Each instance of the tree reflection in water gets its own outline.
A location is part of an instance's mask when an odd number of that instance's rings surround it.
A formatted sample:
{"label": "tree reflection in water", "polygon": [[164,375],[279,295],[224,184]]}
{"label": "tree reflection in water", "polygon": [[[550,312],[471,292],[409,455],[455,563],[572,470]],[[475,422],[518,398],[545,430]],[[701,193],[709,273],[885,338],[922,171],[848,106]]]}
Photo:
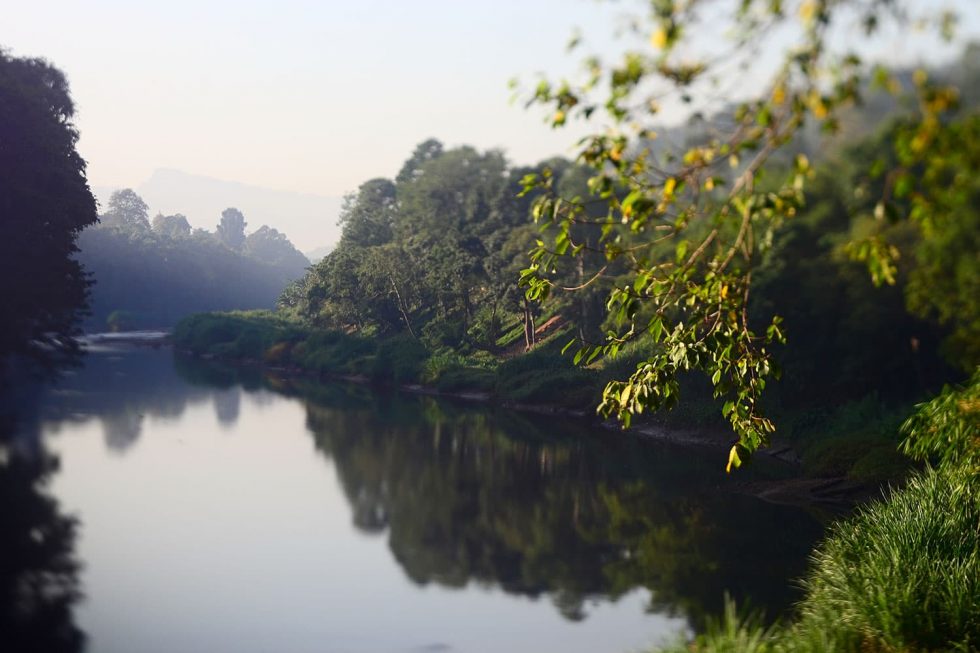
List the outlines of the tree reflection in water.
{"label": "tree reflection in water", "polygon": [[[537,418],[475,404],[463,405],[427,397],[379,393],[365,387],[280,378],[172,357],[163,352],[133,352],[121,356],[92,357],[67,389],[78,391],[48,403],[61,413],[40,416],[50,424],[59,420],[98,417],[106,425],[128,426],[127,415],[178,416],[189,405],[209,400],[227,425],[238,419],[241,393],[282,394],[300,399],[306,407],[307,424],[318,450],[333,461],[358,529],[386,537],[392,554],[413,583],[459,587],[474,583],[529,597],[547,596],[566,618],[587,619],[590,603],[615,600],[641,587],[651,592],[650,611],[684,616],[698,630],[707,615],[719,613],[726,592],[778,618],[798,596],[792,581],[804,572],[808,553],[823,531],[820,521],[802,509],[770,505],[730,491],[731,479],[718,467],[715,453],[663,446],[554,418]],[[3,538],[41,531],[51,573],[38,575],[55,589],[38,595],[51,601],[36,614],[64,616],[62,627],[41,629],[70,643],[81,636],[70,622],[70,605],[78,597],[71,552],[75,523],[57,513],[57,506],[37,490],[51,471],[50,461],[31,470],[12,457],[4,462],[4,492],[14,476],[21,478],[22,508],[9,513],[16,500],[4,500],[5,518],[38,522],[3,527]],[[108,437],[107,444],[121,454],[139,435],[139,428],[118,429],[119,437]],[[9,570],[4,576],[4,588],[13,587]]]}
{"label": "tree reflection in water", "polygon": [[83,650],[84,634],[73,622],[73,607],[80,597],[78,574],[79,566],[74,553],[77,521],[60,513],[57,502],[46,494],[45,486],[57,466],[56,460],[44,450],[28,452],[0,444],[0,650],[11,653],[24,652],[71,652]]}
{"label": "tree reflection in water", "polygon": [[808,553],[823,531],[819,521],[800,509],[770,505],[723,488],[730,481],[715,463],[717,458],[697,451],[653,445],[628,436],[598,433],[577,422],[535,419],[479,406],[461,406],[431,398],[375,394],[363,389],[305,383],[279,388],[306,397],[309,427],[320,450],[333,458],[357,526],[366,532],[387,532],[392,553],[414,583],[460,587],[474,581],[528,596],[548,595],[565,618],[584,619],[589,601],[614,600],[642,586],[653,594],[649,610],[687,617],[694,629],[702,627],[705,616],[719,613],[726,593],[779,617],[798,596],[791,581],[804,573]]}

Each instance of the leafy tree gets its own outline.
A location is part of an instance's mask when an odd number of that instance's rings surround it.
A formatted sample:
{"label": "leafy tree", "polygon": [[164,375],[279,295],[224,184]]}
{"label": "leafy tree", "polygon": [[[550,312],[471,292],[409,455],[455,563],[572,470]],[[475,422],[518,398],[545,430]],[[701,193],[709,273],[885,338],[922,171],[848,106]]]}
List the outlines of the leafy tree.
{"label": "leafy tree", "polygon": [[190,237],[192,229],[185,215],[179,214],[167,215],[159,214],[153,218],[152,225],[153,231],[161,236],[172,240],[186,238]]}
{"label": "leafy tree", "polygon": [[402,184],[411,181],[422,173],[422,168],[425,163],[442,155],[444,148],[442,143],[436,139],[428,139],[417,146],[410,157],[401,168],[396,178],[397,183]]}
{"label": "leafy tree", "polygon": [[[404,331],[434,347],[482,347],[493,351],[503,328],[512,326],[520,309],[515,264],[532,241],[526,222],[529,200],[516,198],[520,177],[510,173],[502,153],[463,147],[446,151],[436,140],[420,143],[395,180],[372,179],[347,198],[341,218],[343,233],[338,247],[311,269],[306,279],[288,289],[279,302],[282,307],[319,325],[392,334]],[[511,238],[515,228],[524,236]]]}
{"label": "leafy tree", "polygon": [[[784,223],[803,209],[805,184],[812,175],[809,159],[800,149],[782,170],[775,155],[795,143],[808,125],[830,133],[839,129],[846,108],[859,102],[869,76],[887,88],[902,88],[888,71],[868,69],[852,47],[840,46],[835,32],[856,19],[870,37],[892,18],[901,21],[905,14],[887,2],[766,2],[754,0],[726,3],[735,35],[731,53],[720,57],[690,44],[696,33],[715,30],[722,7],[713,6],[711,24],[698,2],[652,1],[649,16],[634,23],[650,37],[641,47],[629,49],[618,63],[605,66],[595,58],[588,61],[589,78],[582,84],[540,82],[530,94],[530,102],[547,105],[552,126],[561,127],[571,118],[604,115],[612,127],[583,140],[577,159],[594,170],[588,188],[606,209],[601,220],[590,215],[586,198],[560,196],[553,174],[527,177],[526,189],[542,191],[533,211],[547,233],[522,276],[530,297],[541,300],[562,284],[555,278],[562,262],[593,246],[624,271],[609,294],[610,331],[603,344],[582,343],[575,360],[590,362],[601,356],[614,356],[628,343],[641,338],[652,343],[650,354],[628,379],[608,383],[600,407],[602,414],[616,416],[626,424],[644,410],[672,407],[678,399],[681,377],[692,369],[707,376],[738,439],[729,454],[729,468],[738,466],[751,452],[767,443],[776,426],[762,406],[763,392],[776,371],[771,349],[786,338],[780,315],[749,315],[754,278]],[[928,83],[922,72],[915,76],[917,107],[895,138],[900,166],[892,175],[881,165],[881,198],[871,211],[881,225],[908,214],[928,240],[935,210],[944,217],[950,213],[931,192],[918,192],[913,170],[950,157],[947,137],[956,104],[956,90]],[[733,108],[726,120],[714,120],[690,146],[678,151],[650,147],[658,139],[652,124],[665,94],[691,104],[711,96],[731,65],[751,62],[759,47],[781,48],[788,33],[793,39],[780,66],[755,97]],[[876,283],[895,283],[897,249],[885,239],[879,227],[856,239],[851,256],[866,262]],[[953,19],[945,13],[936,22],[946,34]],[[593,240],[582,238],[581,229],[591,229]]]}
{"label": "leafy tree", "polygon": [[78,133],[73,124],[74,108],[64,74],[43,60],[15,58],[0,50],[0,227],[0,303],[3,307],[3,318],[0,322],[0,373],[14,357],[25,357],[48,368],[77,353],[77,322],[84,312],[89,283],[75,258],[77,234],[97,219],[96,204],[85,177],[85,163],[76,150]]}
{"label": "leafy tree", "polygon": [[[948,358],[961,369],[968,372],[980,366],[980,231],[980,179],[975,172],[980,169],[980,115],[974,115],[950,123],[932,135],[927,157],[914,151],[919,134],[909,129],[899,129],[898,146],[900,164],[894,185],[894,197],[907,202],[903,208],[920,224],[923,238],[914,249],[916,266],[910,273],[905,292],[909,306],[918,316],[934,319],[951,331],[945,345]],[[974,89],[980,77],[976,74],[970,86]],[[964,58],[978,52],[974,47]]]}
{"label": "leafy tree", "polygon": [[[303,275],[308,262],[281,232],[264,226],[243,241],[242,251],[233,250],[208,231],[192,230],[185,216],[177,214],[169,216],[156,215],[152,230],[120,226],[141,223],[136,221],[103,224],[85,230],[80,236],[78,258],[93,275],[96,282],[92,296],[92,314],[86,325],[94,329],[119,329],[169,326],[193,312],[274,307],[277,296],[289,283]],[[114,205],[113,216],[137,214],[145,204],[136,193],[129,191]],[[123,211],[125,205],[134,210]],[[233,214],[230,221],[238,222]]]}
{"label": "leafy tree", "polygon": [[391,241],[393,235],[392,230],[396,212],[396,188],[394,183],[386,179],[373,179],[361,185],[357,193],[347,196],[338,222],[343,227],[342,244],[366,247],[386,244]]}
{"label": "leafy tree", "polygon": [[234,251],[240,251],[245,243],[245,234],[246,222],[243,214],[237,208],[227,208],[222,212],[220,221],[216,229],[216,235],[219,241]]}
{"label": "leafy tree", "polygon": [[309,263],[305,256],[297,250],[284,234],[273,228],[264,225],[245,238],[243,250],[244,255],[255,260],[275,267],[283,271],[289,278],[294,279],[302,275]]}
{"label": "leafy tree", "polygon": [[139,195],[130,189],[123,189],[112,193],[109,200],[107,211],[100,216],[101,223],[107,227],[116,228],[129,233],[138,234],[145,234],[150,231],[151,227],[148,217],[148,206]]}

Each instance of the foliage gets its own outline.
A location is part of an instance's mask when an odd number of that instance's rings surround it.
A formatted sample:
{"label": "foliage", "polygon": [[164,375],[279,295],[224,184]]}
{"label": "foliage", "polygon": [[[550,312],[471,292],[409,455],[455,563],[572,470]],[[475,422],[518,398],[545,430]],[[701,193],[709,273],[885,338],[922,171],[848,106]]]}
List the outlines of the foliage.
{"label": "foliage", "polygon": [[227,208],[222,213],[220,221],[215,232],[217,239],[227,247],[235,251],[240,251],[244,244],[246,239],[245,230],[247,224],[243,214],[237,208]]}
{"label": "foliage", "polygon": [[[897,148],[902,154],[902,171],[894,182],[894,195],[908,201],[908,213],[916,218],[924,234],[922,242],[915,250],[916,266],[911,272],[906,294],[910,309],[924,317],[933,317],[951,330],[946,345],[948,357],[967,373],[980,364],[980,226],[980,179],[974,172],[980,168],[980,114],[976,113],[926,135],[905,133]],[[928,139],[928,145],[920,146],[917,139]]]}
{"label": "foliage", "polygon": [[967,385],[959,388],[947,387],[936,397],[918,406],[916,412],[902,425],[902,431],[906,438],[902,445],[902,450],[911,457],[920,460],[938,459],[944,466],[962,466],[980,473],[980,368],[977,368]]}
{"label": "foliage", "polygon": [[[606,304],[611,320],[604,344],[581,343],[575,360],[588,362],[614,354],[633,339],[649,339],[657,348],[627,379],[608,383],[599,410],[627,424],[646,409],[670,408],[677,402],[680,376],[692,369],[705,374],[738,440],[730,451],[728,468],[737,467],[754,450],[767,444],[776,427],[760,401],[769,381],[778,374],[772,348],[786,339],[782,318],[772,312],[749,314],[754,276],[770,252],[783,224],[801,213],[806,183],[813,173],[808,155],[799,150],[800,138],[811,124],[831,133],[839,129],[847,108],[860,101],[871,72],[852,48],[840,48],[834,32],[856,18],[871,37],[891,15],[883,3],[806,1],[798,3],[746,1],[726,3],[732,17],[733,51],[722,57],[691,45],[694,34],[715,30],[697,2],[651,2],[649,18],[633,23],[652,32],[648,45],[627,51],[618,64],[604,65],[594,58],[586,62],[590,75],[583,85],[542,81],[529,94],[529,103],[547,105],[552,125],[559,128],[571,118],[603,114],[613,127],[582,140],[577,160],[593,168],[588,190],[608,210],[597,220],[589,211],[591,200],[561,193],[548,172],[526,176],[525,190],[540,192],[533,210],[543,234],[521,278],[531,299],[545,299],[563,285],[554,277],[562,266],[595,249],[621,270]],[[948,121],[956,107],[954,90],[926,83],[921,74],[916,77],[919,108],[897,132],[895,157],[899,165],[886,176],[882,196],[872,213],[881,219],[910,216],[928,242],[934,210],[945,202],[964,206],[963,187],[975,183],[968,172],[974,154],[955,155],[957,129]],[[651,120],[660,110],[660,97],[671,91],[690,104],[713,93],[724,66],[749,59],[762,42],[777,50],[776,34],[792,35],[781,66],[757,95],[707,122],[704,135],[676,152],[658,146]],[[896,283],[896,248],[874,233],[855,241],[851,255],[866,262],[876,282]],[[935,172],[920,179],[929,192],[918,192],[913,176],[916,165]],[[931,190],[952,174],[957,181],[949,195]],[[889,88],[900,87],[887,72],[877,71],[873,77]],[[976,262],[964,255],[965,279]],[[945,15],[940,26],[947,32],[952,19]],[[907,213],[895,200],[910,199]],[[779,160],[778,152],[797,152]]]}
{"label": "foliage", "polygon": [[303,254],[299,252],[284,234],[273,228],[264,225],[244,239],[243,256],[280,270],[292,279],[299,278],[304,273],[309,262]]}
{"label": "foliage", "polygon": [[248,359],[261,362],[269,348],[278,343],[294,340],[301,334],[294,326],[284,322],[269,312],[254,311],[222,314],[201,313],[193,315],[180,321],[174,328],[173,337],[176,347],[196,354],[224,358]]}
{"label": "foliage", "polygon": [[[471,350],[498,351],[501,336],[516,329],[525,335],[521,340],[528,347],[536,340],[534,320],[543,312],[527,303],[517,285],[517,272],[534,239],[527,223],[529,200],[517,198],[524,169],[510,169],[499,151],[480,152],[468,146],[447,150],[437,141],[431,139],[420,144],[394,180],[371,179],[346,198],[340,221],[344,231],[337,247],[280,296],[279,309],[316,327],[380,334],[385,337],[403,332],[422,341],[429,349],[451,348],[466,356]],[[562,308],[569,318],[578,317],[574,304]]]}
{"label": "foliage", "polygon": [[76,239],[80,231],[96,221],[96,205],[85,177],[85,163],[76,150],[78,133],[73,124],[74,108],[64,74],[43,60],[13,58],[0,49],[0,229],[0,303],[3,307],[3,318],[0,322],[0,375],[14,357],[23,357],[49,368],[77,354],[77,323],[85,309],[89,283],[73,255],[77,252]]}
{"label": "foliage", "polygon": [[801,653],[885,651],[974,651],[980,639],[980,493],[976,483],[961,473],[930,471],[912,479],[906,488],[893,492],[889,498],[860,510],[855,518],[839,523],[814,555],[812,569],[802,584],[807,595],[797,607],[798,615],[796,622],[767,631],[759,625],[741,620],[729,609],[721,627],[668,651],[743,651],[739,646],[752,644],[754,650],[775,653]]}
{"label": "foliage", "polygon": [[191,235],[192,229],[186,217],[181,214],[167,215],[159,214],[153,218],[152,225],[153,231],[161,236],[171,239],[187,238]]}
{"label": "foliage", "polygon": [[224,237],[201,230],[192,231],[186,217],[180,214],[155,216],[151,226],[146,219],[147,207],[136,193],[127,189],[113,194],[109,209],[98,226],[87,229],[80,234],[78,258],[96,281],[92,295],[92,314],[86,325],[91,329],[118,328],[117,321],[108,322],[113,315],[126,314],[128,328],[167,327],[189,314],[200,311],[263,308],[272,308],[284,287],[303,274],[308,263],[282,233],[264,226],[247,236],[242,233],[242,242],[237,251],[223,242],[231,223],[244,228],[244,217],[236,210],[226,211],[222,221],[226,228]]}
{"label": "foliage", "polygon": [[146,234],[152,228],[148,218],[149,207],[140,196],[130,189],[121,189],[113,192],[110,197],[107,209],[100,217],[100,222],[103,226],[114,228],[133,233]]}

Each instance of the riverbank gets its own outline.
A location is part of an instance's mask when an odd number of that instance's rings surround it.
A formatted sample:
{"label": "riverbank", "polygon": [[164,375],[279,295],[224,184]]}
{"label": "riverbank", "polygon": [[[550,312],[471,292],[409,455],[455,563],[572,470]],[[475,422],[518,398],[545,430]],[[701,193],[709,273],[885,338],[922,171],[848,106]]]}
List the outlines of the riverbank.
{"label": "riverbank", "polygon": [[801,653],[887,651],[919,652],[946,651],[976,651],[980,645],[980,452],[977,435],[980,430],[980,369],[965,386],[944,388],[940,395],[918,406],[914,415],[902,425],[903,451],[913,458],[936,464],[912,476],[907,485],[860,509],[853,518],[836,523],[812,557],[811,568],[800,584],[805,591],[792,622],[765,627],[758,618],[738,613],[733,604],[728,604],[724,616],[692,641],[683,641],[661,653],[736,651],[755,653]]}
{"label": "riverbank", "polygon": [[171,331],[162,329],[110,332],[88,333],[78,339],[83,347],[105,344],[124,344],[154,346],[162,346],[171,342]]}
{"label": "riverbank", "polygon": [[[594,411],[607,380],[627,375],[644,353],[640,351],[588,367],[577,367],[560,350],[569,336],[558,331],[529,353],[431,350],[407,334],[385,339],[312,329],[270,312],[204,313],[185,318],[174,330],[172,340],[176,349],[199,358],[261,367],[279,374],[345,381],[457,399],[490,403],[514,410],[589,420],[602,427],[619,431],[620,424],[598,417]],[[882,485],[900,483],[910,469],[909,461],[897,453],[897,427],[908,411],[884,407],[872,396],[827,410],[780,415],[781,436],[763,453],[792,467],[794,479],[770,484],[746,484],[738,490],[776,503],[822,505],[833,511],[880,495]],[[645,415],[629,431],[641,437],[683,445],[718,448],[720,458],[732,439],[730,432],[710,396],[692,383],[680,407],[666,414]]]}

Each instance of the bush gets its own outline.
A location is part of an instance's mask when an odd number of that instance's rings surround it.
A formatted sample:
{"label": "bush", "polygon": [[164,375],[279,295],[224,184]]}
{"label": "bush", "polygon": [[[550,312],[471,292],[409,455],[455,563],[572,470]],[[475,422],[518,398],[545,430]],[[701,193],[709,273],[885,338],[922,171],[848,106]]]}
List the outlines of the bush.
{"label": "bush", "polygon": [[377,352],[371,364],[369,372],[372,379],[381,382],[408,383],[418,381],[429,353],[425,346],[415,338],[409,335],[400,335],[380,342],[377,347]]}

